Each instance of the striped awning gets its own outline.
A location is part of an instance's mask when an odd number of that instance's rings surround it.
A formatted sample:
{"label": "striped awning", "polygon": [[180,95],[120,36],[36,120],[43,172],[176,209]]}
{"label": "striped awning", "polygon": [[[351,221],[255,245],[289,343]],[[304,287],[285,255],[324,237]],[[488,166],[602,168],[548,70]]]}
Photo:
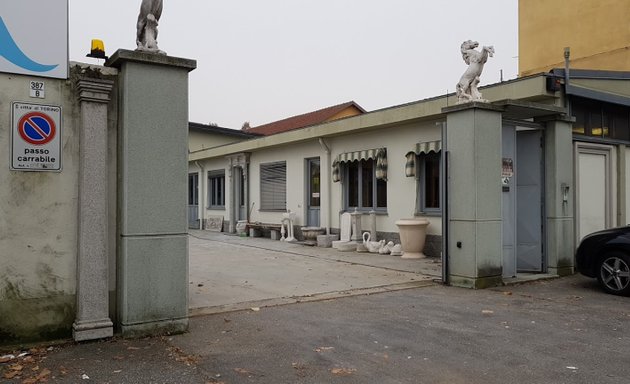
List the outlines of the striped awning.
{"label": "striped awning", "polygon": [[441,151],[441,141],[437,141],[421,142],[416,144],[413,152],[417,155],[432,153],[431,152],[437,153]]}
{"label": "striped awning", "polygon": [[333,162],[332,166],[333,170],[332,177],[334,182],[339,182],[341,179],[340,167],[342,163],[364,160],[369,160],[371,159],[376,161],[376,168],[375,170],[376,178],[380,180],[387,180],[387,152],[385,148],[378,148],[374,149],[364,150],[342,153]]}
{"label": "striped awning", "polygon": [[430,141],[428,142],[420,142],[415,145],[413,150],[408,152],[405,156],[406,157],[405,172],[406,177],[412,177],[416,176],[416,157],[420,155],[432,153],[430,152],[437,153],[441,151],[441,141]]}
{"label": "striped awning", "polygon": [[363,150],[351,152],[343,153],[338,156],[338,161],[341,163],[346,162],[350,162],[359,160],[363,160],[376,159],[379,149],[370,149],[368,150]]}

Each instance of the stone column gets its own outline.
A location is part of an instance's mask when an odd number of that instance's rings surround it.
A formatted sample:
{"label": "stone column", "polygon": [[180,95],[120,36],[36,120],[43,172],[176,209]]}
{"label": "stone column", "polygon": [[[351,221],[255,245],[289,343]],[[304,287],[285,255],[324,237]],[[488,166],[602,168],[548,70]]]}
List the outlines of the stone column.
{"label": "stone column", "polygon": [[187,225],[188,125],[188,73],[196,68],[196,61],[137,51],[118,50],[105,64],[119,69],[119,192],[118,285],[118,313],[123,336],[138,336],[169,332],[174,334],[188,329],[188,248]]}
{"label": "stone column", "polygon": [[[575,190],[573,176],[573,157],[572,120],[553,120],[546,123],[545,134],[545,203],[546,219],[547,259],[548,273],[562,276],[572,274],[574,270],[574,246],[575,242],[574,229],[574,200]],[[564,201],[562,187],[568,188],[568,200]]]}
{"label": "stone column", "polygon": [[250,217],[249,213],[250,209],[249,205],[250,203],[249,194],[248,165],[247,163],[242,165],[243,181],[244,185],[243,187],[245,212],[245,220],[249,221]]}
{"label": "stone column", "polygon": [[452,285],[473,288],[483,288],[502,284],[502,207],[501,184],[502,156],[502,108],[489,104],[476,102],[457,105],[443,109],[447,116],[447,149],[449,156],[448,198],[449,210],[449,217],[445,217],[449,226],[448,238],[449,254],[449,279]]}
{"label": "stone column", "polygon": [[229,222],[228,233],[235,233],[236,229],[235,214],[234,190],[235,186],[234,177],[234,167],[232,163],[232,159],[229,160],[228,175],[228,179],[226,182],[226,186],[229,186],[229,193],[226,188],[226,193],[228,193],[228,216]]}
{"label": "stone column", "polygon": [[107,113],[113,81],[84,78],[77,81],[77,87],[81,110],[80,146],[79,193],[78,199],[79,211],[77,278],[77,313],[73,328],[73,338],[77,341],[93,340],[113,336],[113,324],[109,317],[108,250],[108,237],[107,224],[108,220],[107,181],[108,168],[107,149]]}

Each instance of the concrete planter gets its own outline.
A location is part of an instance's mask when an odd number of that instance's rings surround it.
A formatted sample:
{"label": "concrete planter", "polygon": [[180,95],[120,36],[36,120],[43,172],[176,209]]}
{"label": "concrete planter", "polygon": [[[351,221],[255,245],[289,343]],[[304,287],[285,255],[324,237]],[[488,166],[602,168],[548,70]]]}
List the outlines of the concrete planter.
{"label": "concrete planter", "polygon": [[429,224],[429,221],[425,219],[401,219],[395,223],[399,229],[401,244],[403,253],[402,258],[415,259],[420,259],[426,257],[422,251],[424,247],[426,238],[426,230]]}
{"label": "concrete planter", "polygon": [[323,235],[325,234],[326,230],[325,228],[317,227],[301,227],[302,236],[304,237],[305,243],[305,244],[310,245],[317,245],[318,236]]}

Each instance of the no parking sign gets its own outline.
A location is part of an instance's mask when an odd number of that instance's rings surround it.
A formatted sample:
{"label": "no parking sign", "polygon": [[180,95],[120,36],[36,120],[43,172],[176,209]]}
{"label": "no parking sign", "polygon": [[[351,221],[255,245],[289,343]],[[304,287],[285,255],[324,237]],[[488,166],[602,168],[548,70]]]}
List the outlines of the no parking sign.
{"label": "no parking sign", "polygon": [[12,102],[12,136],[11,159],[11,170],[34,171],[61,171],[61,142],[62,112],[61,107],[44,105]]}

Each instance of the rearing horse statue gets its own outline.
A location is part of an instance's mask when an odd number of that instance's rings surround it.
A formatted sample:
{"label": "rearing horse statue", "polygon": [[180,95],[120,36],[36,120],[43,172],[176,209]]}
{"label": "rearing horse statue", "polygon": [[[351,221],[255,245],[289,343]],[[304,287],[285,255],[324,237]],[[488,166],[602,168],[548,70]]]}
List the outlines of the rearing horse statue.
{"label": "rearing horse statue", "polygon": [[493,57],[495,52],[493,46],[484,46],[480,52],[475,50],[480,44],[475,41],[467,40],[461,44],[461,51],[463,59],[469,66],[461,78],[456,87],[456,93],[458,100],[458,104],[475,101],[488,102],[482,96],[478,89],[478,85],[480,81],[480,76],[487,61],[489,57]]}
{"label": "rearing horse statue", "polygon": [[163,7],[163,0],[142,0],[137,23],[137,37],[136,42],[138,51],[145,51],[163,54],[166,54],[158,48],[157,41],[158,29],[157,29],[159,20],[161,16]]}

